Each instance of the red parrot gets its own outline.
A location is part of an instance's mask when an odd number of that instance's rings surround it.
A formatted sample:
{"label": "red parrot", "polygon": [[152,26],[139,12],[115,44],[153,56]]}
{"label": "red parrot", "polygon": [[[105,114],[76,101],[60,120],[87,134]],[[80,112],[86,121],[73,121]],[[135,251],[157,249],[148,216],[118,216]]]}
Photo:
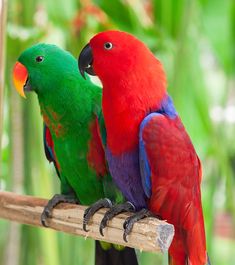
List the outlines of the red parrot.
{"label": "red parrot", "polygon": [[79,54],[79,68],[82,75],[86,72],[98,76],[103,84],[102,106],[106,131],[106,157],[112,177],[128,202],[121,206],[115,206],[107,212],[101,223],[101,233],[109,219],[119,212],[132,209],[138,212],[124,222],[124,240],[130,231],[135,221],[154,214],[174,225],[175,229],[175,235],[169,250],[169,265],[204,265],[210,262],[207,256],[200,187],[201,179],[201,164],[191,141],[174,106],[173,102],[167,92],[166,77],[161,63],[143,43],[128,33],[117,31],[107,31],[95,35]]}

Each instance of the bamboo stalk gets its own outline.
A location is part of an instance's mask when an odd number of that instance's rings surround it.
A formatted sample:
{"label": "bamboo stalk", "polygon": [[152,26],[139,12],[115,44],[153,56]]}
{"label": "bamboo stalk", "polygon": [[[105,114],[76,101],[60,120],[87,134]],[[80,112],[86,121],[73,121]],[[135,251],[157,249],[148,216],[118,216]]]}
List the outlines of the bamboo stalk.
{"label": "bamboo stalk", "polygon": [[[156,252],[166,252],[170,246],[174,233],[174,226],[156,218],[147,218],[135,224],[131,233],[128,237],[128,243],[125,242],[122,237],[123,233],[123,223],[126,217],[130,216],[132,214],[120,214],[111,221],[109,222],[108,226],[104,231],[104,238],[99,233],[99,224],[106,210],[102,209],[93,216],[92,224],[88,226],[89,232],[83,231],[82,227],[84,210],[86,209],[86,206],[67,204],[61,204],[54,209],[52,218],[48,220],[49,227],[55,230],[77,235],[85,237],[85,238],[90,237],[96,240],[100,240],[131,247],[145,251]],[[41,227],[40,217],[47,200],[30,196],[20,195],[8,192],[0,192],[0,218],[8,219],[12,221]]]}
{"label": "bamboo stalk", "polygon": [[[5,77],[4,79],[5,73],[5,41],[6,23],[6,19],[7,1],[5,0],[0,0],[0,158],[1,156],[1,144],[3,125],[3,96]],[[0,169],[1,167],[1,158],[0,160]]]}

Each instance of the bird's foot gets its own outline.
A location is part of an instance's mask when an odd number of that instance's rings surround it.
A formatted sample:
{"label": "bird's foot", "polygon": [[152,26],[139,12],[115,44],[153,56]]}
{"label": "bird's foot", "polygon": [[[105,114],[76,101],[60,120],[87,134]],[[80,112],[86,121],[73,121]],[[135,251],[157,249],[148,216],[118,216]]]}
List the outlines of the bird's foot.
{"label": "bird's foot", "polygon": [[104,198],[99,200],[86,209],[83,216],[83,230],[87,232],[89,231],[86,227],[88,224],[93,215],[100,209],[103,208],[111,208],[112,206],[112,202],[108,198]]}
{"label": "bird's foot", "polygon": [[55,207],[57,205],[60,203],[70,203],[79,204],[79,200],[73,195],[55,194],[48,202],[46,206],[45,206],[43,211],[41,215],[41,222],[44,227],[48,227],[47,223],[47,219],[52,217],[52,211]]}
{"label": "bird's foot", "polygon": [[123,237],[124,241],[127,242],[127,236],[130,234],[135,223],[142,219],[146,218],[147,217],[157,217],[152,212],[147,209],[144,208],[139,211],[135,213],[131,216],[126,219],[123,225],[124,230]]}
{"label": "bird's foot", "polygon": [[108,210],[105,214],[100,224],[99,231],[102,236],[104,236],[103,231],[103,230],[107,225],[109,220],[113,219],[115,216],[123,212],[134,212],[135,210],[135,209],[134,205],[130,202],[129,201],[122,204],[119,204],[115,205]]}

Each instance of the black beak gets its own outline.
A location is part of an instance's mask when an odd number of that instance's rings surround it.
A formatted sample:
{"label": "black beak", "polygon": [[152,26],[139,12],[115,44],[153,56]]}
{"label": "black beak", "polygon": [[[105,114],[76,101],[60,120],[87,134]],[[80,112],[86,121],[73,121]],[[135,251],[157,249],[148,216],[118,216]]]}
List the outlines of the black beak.
{"label": "black beak", "polygon": [[28,78],[27,77],[26,83],[24,85],[24,91],[32,91],[32,87],[31,86]]}
{"label": "black beak", "polygon": [[85,72],[86,72],[91,75],[96,75],[93,69],[92,65],[93,61],[93,57],[91,48],[89,44],[87,44],[82,50],[79,56],[78,60],[78,64],[79,70],[84,79],[85,79]]}

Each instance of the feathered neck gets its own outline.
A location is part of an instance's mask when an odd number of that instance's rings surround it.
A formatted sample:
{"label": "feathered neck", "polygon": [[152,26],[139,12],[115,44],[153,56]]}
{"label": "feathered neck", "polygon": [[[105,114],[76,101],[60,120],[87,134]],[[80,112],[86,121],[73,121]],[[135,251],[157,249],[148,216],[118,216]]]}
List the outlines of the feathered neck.
{"label": "feathered neck", "polygon": [[144,117],[148,114],[159,109],[162,101],[166,95],[166,81],[164,72],[159,61],[155,59],[151,64],[144,64],[149,66],[147,69],[143,69],[141,64],[138,69],[135,65],[135,71],[130,71],[127,73],[120,73],[120,68],[116,76],[117,78],[101,78],[103,85],[103,96],[102,103],[103,111],[107,133],[107,145],[113,154],[120,154],[123,152],[130,151],[138,146],[138,140],[139,126]]}

